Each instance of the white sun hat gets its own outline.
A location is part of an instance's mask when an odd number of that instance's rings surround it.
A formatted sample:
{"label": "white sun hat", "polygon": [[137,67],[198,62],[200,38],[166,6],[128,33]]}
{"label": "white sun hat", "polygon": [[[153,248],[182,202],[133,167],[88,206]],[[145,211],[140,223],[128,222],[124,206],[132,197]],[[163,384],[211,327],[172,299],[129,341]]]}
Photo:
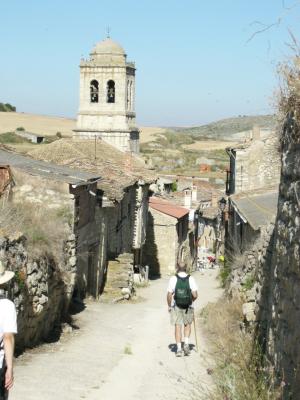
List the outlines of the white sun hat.
{"label": "white sun hat", "polygon": [[11,271],[5,270],[5,268],[4,264],[0,259],[0,285],[5,283],[9,281],[14,277],[15,273]]}

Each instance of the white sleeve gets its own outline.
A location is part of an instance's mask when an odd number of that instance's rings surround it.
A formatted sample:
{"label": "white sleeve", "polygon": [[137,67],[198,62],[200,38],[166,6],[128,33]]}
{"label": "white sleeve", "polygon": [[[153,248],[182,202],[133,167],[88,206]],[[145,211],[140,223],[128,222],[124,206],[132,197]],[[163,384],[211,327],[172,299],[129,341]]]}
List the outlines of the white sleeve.
{"label": "white sleeve", "polygon": [[3,333],[17,333],[17,318],[15,306],[13,302],[8,300],[6,304],[5,305],[5,312],[3,316],[3,322],[2,329]]}
{"label": "white sleeve", "polygon": [[189,282],[191,290],[195,292],[196,291],[198,291],[198,289],[195,279],[191,276],[190,275]]}
{"label": "white sleeve", "polygon": [[176,284],[177,280],[176,276],[172,276],[169,281],[168,287],[167,291],[170,293],[174,293],[175,291]]}

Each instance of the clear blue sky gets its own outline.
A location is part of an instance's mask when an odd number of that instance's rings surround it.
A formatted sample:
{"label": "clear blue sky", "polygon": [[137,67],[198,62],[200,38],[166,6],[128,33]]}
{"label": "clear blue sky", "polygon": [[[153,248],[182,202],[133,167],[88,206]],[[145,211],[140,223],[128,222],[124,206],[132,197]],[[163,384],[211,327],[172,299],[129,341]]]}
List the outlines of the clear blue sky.
{"label": "clear blue sky", "polygon": [[[79,79],[79,63],[81,56],[87,56],[95,43],[104,39],[107,25],[111,26],[111,37],[124,47],[130,60],[135,60],[137,68],[137,94],[136,107],[138,123],[146,125],[194,125],[241,114],[261,114],[272,112],[272,94],[277,85],[276,66],[279,61],[285,60],[291,52],[285,43],[289,41],[288,27],[300,38],[300,6],[288,11],[283,9],[283,5],[289,6],[297,0],[217,0],[213,1],[193,0],[55,0],[48,1],[34,0],[9,0],[0,4],[0,101],[9,102],[17,106],[17,111],[75,117],[78,109]],[[256,36],[247,44],[252,34],[264,26],[254,22],[273,24],[281,15],[283,19],[280,25]]]}

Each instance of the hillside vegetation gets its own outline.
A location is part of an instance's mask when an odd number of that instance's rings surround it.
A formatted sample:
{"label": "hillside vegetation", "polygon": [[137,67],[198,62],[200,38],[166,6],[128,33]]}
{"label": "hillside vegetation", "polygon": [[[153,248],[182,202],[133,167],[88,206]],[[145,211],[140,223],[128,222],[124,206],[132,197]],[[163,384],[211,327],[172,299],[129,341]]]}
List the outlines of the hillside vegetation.
{"label": "hillside vegetation", "polygon": [[[213,182],[217,179],[225,179],[226,173],[228,166],[228,157],[225,151],[226,147],[233,146],[247,137],[255,124],[265,129],[275,129],[276,125],[276,118],[272,115],[266,115],[262,116],[243,116],[221,120],[203,126],[180,128],[166,128],[164,132],[152,136],[152,141],[141,143],[141,152],[147,164],[153,167],[160,172],[168,174],[182,174],[198,176],[209,179]],[[203,171],[203,164],[208,164],[207,170]]]}
{"label": "hillside vegetation", "polygon": [[258,115],[256,116],[242,116],[225,119],[221,120],[208,124],[200,126],[191,127],[183,128],[174,128],[174,131],[177,132],[187,134],[195,139],[206,138],[214,139],[231,140],[232,136],[240,132],[248,131],[252,129],[254,125],[258,125],[264,128],[274,129],[276,126],[276,117],[273,115]]}
{"label": "hillside vegetation", "polygon": [[8,103],[1,103],[0,101],[0,112],[14,112],[16,111],[16,107],[15,107]]}

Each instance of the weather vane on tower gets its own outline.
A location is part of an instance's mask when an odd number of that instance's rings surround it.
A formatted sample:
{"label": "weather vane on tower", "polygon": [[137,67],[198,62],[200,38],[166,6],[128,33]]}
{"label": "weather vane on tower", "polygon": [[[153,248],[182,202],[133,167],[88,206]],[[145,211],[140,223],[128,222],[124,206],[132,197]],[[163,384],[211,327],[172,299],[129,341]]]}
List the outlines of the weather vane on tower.
{"label": "weather vane on tower", "polygon": [[110,38],[110,26],[107,26],[107,38]]}

